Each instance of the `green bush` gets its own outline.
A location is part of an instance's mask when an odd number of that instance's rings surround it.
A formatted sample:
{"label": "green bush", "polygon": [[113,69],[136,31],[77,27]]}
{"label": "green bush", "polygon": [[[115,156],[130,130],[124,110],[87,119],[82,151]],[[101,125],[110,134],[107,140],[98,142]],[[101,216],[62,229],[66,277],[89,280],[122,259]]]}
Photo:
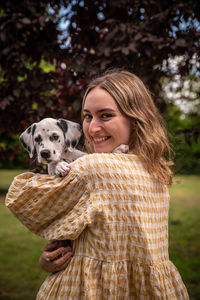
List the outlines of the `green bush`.
{"label": "green bush", "polygon": [[29,167],[29,159],[27,151],[21,146],[18,135],[9,134],[9,133],[5,131],[1,131],[0,134],[0,168],[3,169],[28,169]]}
{"label": "green bush", "polygon": [[200,153],[200,139],[197,144],[195,141],[191,141],[191,145],[188,145],[185,141],[185,139],[183,135],[175,138],[174,137],[173,147],[175,154],[174,162],[175,162],[174,170],[175,174],[200,174],[200,159],[199,161]]}
{"label": "green bush", "polygon": [[195,132],[198,132],[199,124],[199,117],[196,115],[185,115],[175,106],[169,105],[166,113],[164,117],[166,122],[169,135],[170,142],[172,146],[174,153],[174,163],[175,161],[174,170],[174,174],[200,174],[200,163],[199,159],[200,155],[200,140],[196,135],[195,137]]}

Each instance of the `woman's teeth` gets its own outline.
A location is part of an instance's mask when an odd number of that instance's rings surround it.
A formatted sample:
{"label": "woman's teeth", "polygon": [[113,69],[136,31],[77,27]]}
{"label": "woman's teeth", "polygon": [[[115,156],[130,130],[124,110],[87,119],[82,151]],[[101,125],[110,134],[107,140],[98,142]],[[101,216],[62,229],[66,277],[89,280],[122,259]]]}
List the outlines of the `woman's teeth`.
{"label": "woman's teeth", "polygon": [[93,138],[93,141],[96,143],[104,141],[108,139],[110,137],[102,137],[100,138]]}

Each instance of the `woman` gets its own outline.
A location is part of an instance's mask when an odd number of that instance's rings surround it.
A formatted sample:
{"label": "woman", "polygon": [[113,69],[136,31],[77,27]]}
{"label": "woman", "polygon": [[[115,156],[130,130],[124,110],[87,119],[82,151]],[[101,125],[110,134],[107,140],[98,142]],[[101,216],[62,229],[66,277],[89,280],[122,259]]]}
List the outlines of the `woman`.
{"label": "woman", "polygon": [[[171,184],[172,176],[169,166],[171,164],[168,140],[158,112],[147,89],[138,77],[126,71],[115,71],[107,73],[91,82],[84,96],[82,109],[83,123],[83,129],[88,150],[92,154],[82,157],[71,164],[71,172],[63,179],[52,176],[29,173],[20,175],[16,177],[10,189],[6,200],[9,207],[28,228],[48,240],[73,240],[73,258],[69,252],[60,259],[56,259],[52,262],[45,262],[45,258],[54,259],[55,251],[56,245],[52,244],[46,248],[40,259],[40,263],[44,267],[49,264],[49,272],[55,267],[54,271],[63,270],[49,275],[41,287],[36,299],[171,299],[189,299],[186,289],[176,268],[169,260],[168,253],[168,215],[169,197],[167,185]],[[120,154],[110,153],[121,144],[128,144],[130,149],[128,154]],[[62,252],[64,247],[56,250]],[[165,158],[167,152],[169,159]]]}

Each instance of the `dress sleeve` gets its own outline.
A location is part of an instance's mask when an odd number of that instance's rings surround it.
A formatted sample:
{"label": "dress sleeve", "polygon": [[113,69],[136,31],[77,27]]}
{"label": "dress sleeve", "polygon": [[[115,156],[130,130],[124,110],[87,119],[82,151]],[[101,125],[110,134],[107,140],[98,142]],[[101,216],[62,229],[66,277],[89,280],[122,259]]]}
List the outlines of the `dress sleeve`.
{"label": "dress sleeve", "polygon": [[59,239],[61,240],[66,239],[76,239],[86,226],[92,222],[93,215],[95,214],[95,208],[89,204],[90,198],[85,180],[75,171],[71,170],[67,176],[63,178],[48,175],[36,174],[29,172],[16,176],[10,187],[6,197],[6,205],[12,212],[29,230],[38,235],[43,237],[48,240]]}

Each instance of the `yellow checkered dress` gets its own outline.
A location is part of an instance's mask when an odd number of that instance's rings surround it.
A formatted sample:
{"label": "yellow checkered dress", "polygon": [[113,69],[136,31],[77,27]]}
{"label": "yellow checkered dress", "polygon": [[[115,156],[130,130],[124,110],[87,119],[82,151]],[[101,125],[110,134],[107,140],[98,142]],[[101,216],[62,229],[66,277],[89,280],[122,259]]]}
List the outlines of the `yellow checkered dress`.
{"label": "yellow checkered dress", "polygon": [[74,256],[66,269],[48,276],[38,292],[37,299],[46,300],[76,300],[98,300],[159,299],[178,300],[189,299],[186,289],[176,268],[169,260],[168,253],[168,219],[169,197],[167,187],[160,184],[150,175],[146,171],[136,155],[130,154],[91,154],[80,158],[71,164],[73,168],[65,179],[55,176],[27,173],[17,176],[14,180],[7,195],[6,204],[22,223],[30,230],[48,240],[59,239],[68,239],[73,240]]}

